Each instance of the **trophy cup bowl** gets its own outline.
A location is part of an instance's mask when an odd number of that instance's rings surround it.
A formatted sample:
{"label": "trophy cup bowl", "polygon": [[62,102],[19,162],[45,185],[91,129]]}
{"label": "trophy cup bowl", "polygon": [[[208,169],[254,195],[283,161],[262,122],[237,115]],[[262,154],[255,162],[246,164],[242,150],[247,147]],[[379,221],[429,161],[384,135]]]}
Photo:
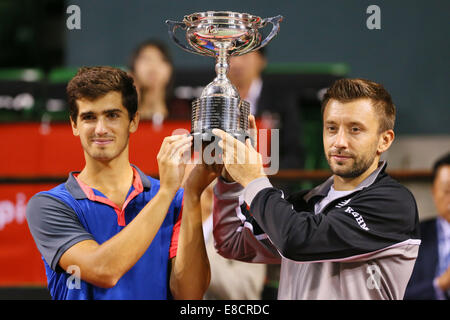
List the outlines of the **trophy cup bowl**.
{"label": "trophy cup bowl", "polygon": [[[282,20],[283,16],[261,19],[260,17],[244,13],[239,13],[227,11],[209,11],[186,15],[182,22],[167,20],[169,28],[169,35],[178,46],[184,50],[196,54],[214,57],[216,61],[215,68],[217,75],[215,79],[204,88],[200,97],[192,102],[191,131],[194,139],[198,137],[203,141],[211,141],[213,136],[212,129],[217,128],[225,131],[242,141],[249,137],[248,128],[248,118],[250,110],[250,104],[246,101],[241,99],[237,90],[227,77],[227,73],[229,66],[229,57],[242,55],[259,49],[265,46],[279,32],[279,24]],[[184,29],[187,45],[183,44],[175,35],[176,28]],[[263,40],[259,29],[263,28],[269,23],[273,25],[270,34]]]}

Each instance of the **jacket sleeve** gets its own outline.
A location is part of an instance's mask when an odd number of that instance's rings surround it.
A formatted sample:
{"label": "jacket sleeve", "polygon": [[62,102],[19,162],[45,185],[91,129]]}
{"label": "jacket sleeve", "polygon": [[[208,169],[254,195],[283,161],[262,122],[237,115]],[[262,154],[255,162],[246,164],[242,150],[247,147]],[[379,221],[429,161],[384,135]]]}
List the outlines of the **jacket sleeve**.
{"label": "jacket sleeve", "polygon": [[53,270],[58,272],[63,270],[59,266],[59,261],[64,252],[77,243],[84,240],[95,240],[93,235],[88,232],[81,224],[75,211],[64,202],[52,196],[45,192],[40,192],[32,197],[27,205],[26,215],[29,228],[38,249],[47,263]]}
{"label": "jacket sleeve", "polygon": [[244,191],[244,198],[246,202],[251,204],[250,211],[257,222],[266,232],[271,241],[282,255],[289,259],[297,261],[322,261],[326,260],[343,261],[354,261],[367,259],[370,254],[388,247],[410,240],[418,244],[421,240],[413,239],[416,228],[417,210],[414,199],[408,191],[394,186],[386,186],[382,192],[377,189],[367,192],[357,194],[344,206],[336,205],[323,214],[305,211],[296,211],[291,203],[284,199],[282,192],[272,187],[267,178],[260,178],[251,182]]}
{"label": "jacket sleeve", "polygon": [[214,190],[213,225],[213,234],[215,242],[215,246],[219,254],[226,258],[234,259],[246,262],[277,264],[281,261],[279,254],[264,232],[249,213],[242,197],[243,187],[237,183],[227,183],[219,178]]}

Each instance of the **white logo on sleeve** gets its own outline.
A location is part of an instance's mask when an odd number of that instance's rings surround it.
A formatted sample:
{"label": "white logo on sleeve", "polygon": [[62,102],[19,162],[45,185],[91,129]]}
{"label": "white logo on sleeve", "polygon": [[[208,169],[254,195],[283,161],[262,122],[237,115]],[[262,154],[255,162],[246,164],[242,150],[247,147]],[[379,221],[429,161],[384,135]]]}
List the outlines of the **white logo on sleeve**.
{"label": "white logo on sleeve", "polygon": [[380,268],[376,265],[369,265],[366,270],[366,271],[369,275],[369,276],[366,281],[367,288],[370,289],[375,289],[380,290],[381,286],[381,282],[380,280],[381,276],[381,272]]}
{"label": "white logo on sleeve", "polygon": [[359,213],[355,211],[354,211],[350,206],[345,209],[345,212],[352,214],[356,221],[363,230],[369,231],[369,229],[366,224],[363,218]]}

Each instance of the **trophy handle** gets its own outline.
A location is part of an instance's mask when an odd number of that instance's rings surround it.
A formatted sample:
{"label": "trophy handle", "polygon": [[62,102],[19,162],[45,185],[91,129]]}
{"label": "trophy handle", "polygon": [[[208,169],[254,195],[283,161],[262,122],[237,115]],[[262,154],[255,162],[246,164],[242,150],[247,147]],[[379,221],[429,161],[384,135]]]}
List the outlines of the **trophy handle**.
{"label": "trophy handle", "polygon": [[168,32],[170,36],[175,43],[177,45],[182,49],[188,52],[194,53],[196,54],[200,54],[200,53],[181,43],[175,35],[175,32],[177,28],[187,29],[186,28],[186,26],[184,22],[173,21],[171,20],[167,20],[165,21],[169,28]]}
{"label": "trophy handle", "polygon": [[273,25],[272,29],[270,33],[258,46],[254,48],[249,51],[243,53],[246,53],[258,50],[261,48],[266,46],[276,35],[279,31],[280,27],[280,23],[283,19],[283,16],[280,15],[272,17],[263,19],[262,24],[263,27],[267,25],[267,23],[271,23]]}

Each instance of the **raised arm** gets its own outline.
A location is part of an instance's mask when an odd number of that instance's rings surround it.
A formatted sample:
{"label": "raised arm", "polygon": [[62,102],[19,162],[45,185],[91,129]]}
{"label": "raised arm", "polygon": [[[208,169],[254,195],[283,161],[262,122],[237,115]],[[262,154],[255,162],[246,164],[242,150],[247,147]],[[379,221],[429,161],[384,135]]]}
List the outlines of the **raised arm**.
{"label": "raised arm", "polygon": [[171,291],[175,299],[202,299],[204,294],[208,287],[211,276],[209,262],[206,251],[203,233],[200,198],[205,189],[217,176],[212,167],[208,167],[203,164],[198,164],[190,171],[184,186],[185,190],[183,213],[176,257],[172,259],[172,266],[170,280]]}
{"label": "raised arm", "polygon": [[235,182],[227,183],[223,178],[219,178],[214,190],[213,227],[213,232],[216,248],[219,254],[226,258],[234,259],[247,262],[274,264],[280,263],[280,256],[275,248],[272,244],[267,236],[252,217],[248,213],[247,207],[243,200],[243,187],[239,184]]}
{"label": "raised arm", "polygon": [[166,215],[175,193],[170,190],[161,189],[158,193],[126,227],[112,238],[101,244],[98,243],[94,240],[85,240],[77,243],[64,252],[59,261],[59,265],[62,269],[67,270],[69,266],[74,265],[79,266],[81,279],[94,285],[105,288],[109,288],[114,287],[119,280],[129,269],[135,265],[148,248],[159,229]]}
{"label": "raised arm", "polygon": [[[158,155],[158,162],[161,181],[159,190],[156,195],[129,224],[113,237],[100,244],[83,228],[72,209],[54,200],[49,201],[45,195],[39,196],[32,201],[27,210],[27,218],[32,233],[41,252],[49,265],[54,269],[59,267],[65,270],[74,265],[79,268],[81,279],[94,285],[106,288],[113,287],[126,272],[136,264],[152,242],[161,225],[165,218],[172,201],[180,186],[184,172],[181,155],[190,148],[191,138],[180,136],[173,136],[165,138]],[[52,235],[56,229],[60,236]],[[64,237],[68,232],[70,237]]]}
{"label": "raised arm", "polygon": [[[245,187],[244,191],[243,200],[249,205],[252,216],[267,234],[274,245],[285,258],[297,261],[310,261],[362,259],[367,258],[367,254],[396,245],[405,244],[410,244],[414,246],[413,254],[417,255],[417,244],[420,243],[415,233],[417,221],[417,208],[413,195],[399,184],[386,178],[382,188],[373,186],[373,190],[354,195],[347,206],[335,206],[325,214],[314,214],[313,210],[306,208],[294,208],[292,201],[285,200],[283,193],[272,186],[262,170],[261,161],[239,161],[236,155],[249,155],[246,159],[258,159],[259,155],[249,142],[245,144],[239,141],[222,131],[214,129],[215,134],[219,135],[222,139],[218,144],[224,148],[224,164],[231,177]],[[229,234],[221,235],[223,239],[234,237],[229,229]],[[373,199],[383,199],[382,203]],[[238,152],[232,152],[235,147]]]}

